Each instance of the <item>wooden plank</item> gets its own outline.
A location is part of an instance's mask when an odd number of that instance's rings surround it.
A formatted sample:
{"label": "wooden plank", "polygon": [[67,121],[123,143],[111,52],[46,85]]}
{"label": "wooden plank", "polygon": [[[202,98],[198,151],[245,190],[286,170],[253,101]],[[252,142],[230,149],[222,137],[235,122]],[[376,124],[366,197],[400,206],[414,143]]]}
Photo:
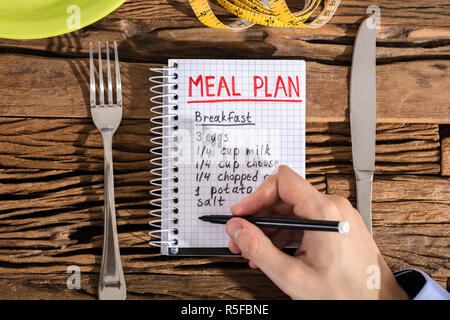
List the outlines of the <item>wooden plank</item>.
{"label": "wooden plank", "polygon": [[[86,59],[74,59],[70,60],[8,54],[0,55],[0,106],[3,116],[64,117],[89,117],[88,65]],[[378,93],[377,118],[379,122],[450,123],[450,109],[446,92],[450,74],[448,70],[450,62],[445,60],[435,60],[431,61],[413,61],[377,66],[377,87]],[[348,121],[348,77],[349,67],[328,65],[309,61],[307,65],[307,122]],[[150,98],[148,78],[150,74],[148,70],[151,64],[122,62],[121,67],[124,91],[124,118],[149,119]]]}
{"label": "wooden plank", "polygon": [[[402,24],[407,25],[411,24],[418,25],[432,26],[436,25],[441,26],[450,26],[450,24],[445,14],[448,9],[448,3],[444,0],[434,0],[430,8],[430,2],[425,0],[415,1],[413,6],[408,0],[402,0],[393,2],[388,0],[379,0],[375,2],[381,8],[382,20],[382,24],[395,25]],[[187,1],[181,0],[129,0],[109,17],[114,18],[139,19],[153,19],[162,21],[169,20],[177,21],[179,24],[185,20],[191,23],[195,22],[198,26],[199,25]],[[344,24],[360,22],[361,17],[365,16],[367,7],[374,4],[374,2],[369,0],[343,0],[331,22],[337,24]],[[289,1],[291,8],[302,9],[297,7],[294,1]],[[221,10],[217,10],[221,18],[225,11]],[[301,6],[302,1],[297,5]]]}
{"label": "wooden plank", "polygon": [[[151,274],[148,269],[146,273],[136,274],[126,274],[125,278],[127,286],[127,299],[159,299],[190,299],[194,300],[217,299],[289,299],[286,295],[280,290],[264,275],[254,270],[251,275],[241,276],[230,274],[223,276],[217,276],[199,275],[195,276],[165,275]],[[67,278],[66,265],[60,267],[60,271],[42,275],[36,274],[10,274],[4,275],[0,274],[0,299],[7,299],[55,299],[97,299],[97,292],[98,274],[81,272],[81,289],[69,290],[66,285]]]}
{"label": "wooden plank", "polygon": [[[30,118],[1,118],[0,122],[5,130],[2,134],[2,149],[0,153],[0,164],[7,168],[67,169],[82,171],[96,171],[101,172],[103,168],[103,152],[102,139],[100,133],[93,123],[91,119],[52,119]],[[123,120],[114,137],[113,148],[114,172],[127,171],[150,171],[149,161],[151,157],[149,152],[150,144],[150,122],[143,120]]]}
{"label": "wooden plank", "polygon": [[381,252],[389,266],[394,271],[409,268],[416,268],[427,273],[442,286],[445,287],[447,279],[450,275],[450,266],[449,261],[448,246],[450,235],[448,224],[427,224],[415,223],[410,225],[395,226],[388,228],[374,228],[374,238]]}
{"label": "wooden plank", "polygon": [[440,132],[441,136],[441,174],[444,176],[450,176],[450,126],[446,126],[441,128]]}
{"label": "wooden plank", "polygon": [[[0,135],[1,146],[0,153],[0,165],[10,168],[73,170],[87,172],[103,172],[103,153],[101,136],[90,119],[53,119],[0,117],[2,128]],[[376,173],[389,173],[396,172],[424,174],[438,174],[440,170],[439,126],[431,124],[380,124],[377,130]],[[306,137],[306,158],[308,175],[322,175],[326,173],[353,173],[349,123],[308,123]],[[149,132],[151,125],[148,120],[131,120],[125,119],[114,136],[114,172],[147,171],[151,169],[149,162],[151,157],[149,150],[151,146],[149,141],[151,137]]]}
{"label": "wooden plank", "polygon": [[442,172],[441,170],[442,175],[446,176],[450,176],[450,137],[448,137],[442,140],[441,149],[441,161],[442,159],[441,168]]}
{"label": "wooden plank", "polygon": [[[14,247],[18,250],[19,256],[22,249],[41,250],[46,250],[48,254],[57,256],[75,251],[82,255],[90,253],[93,248],[100,248],[103,234],[103,172],[82,173],[65,170],[34,170],[0,169],[0,186],[4,194],[0,203],[0,248],[9,248],[6,254],[11,254]],[[156,249],[152,251],[148,244],[149,239],[148,232],[151,228],[147,223],[152,219],[147,212],[153,208],[149,205],[150,195],[149,174],[142,174],[142,170],[134,172],[116,172],[115,177],[115,198],[120,241],[123,248],[134,249],[138,248],[145,249],[145,253],[156,254]],[[320,191],[325,191],[326,184],[324,176],[313,176],[307,179]],[[33,258],[46,259],[43,255]]]}
{"label": "wooden plank", "polygon": [[[3,116],[23,116],[46,117],[79,117],[90,118],[89,87],[89,68],[87,59],[77,59],[71,60],[6,54],[8,55],[0,55],[0,106]],[[148,70],[149,64],[121,63],[122,84],[124,99],[124,118],[133,118],[148,119],[150,115]]]}
{"label": "wooden plank", "polygon": [[[81,223],[82,226],[101,225],[103,220],[103,177],[102,173],[93,172],[88,174],[70,171],[59,170],[21,171],[0,169],[0,184],[4,195],[0,204],[0,221],[3,233],[14,231],[22,232],[30,229],[37,237],[43,235],[48,231],[39,229],[59,221],[63,223]],[[139,172],[119,173],[115,173],[115,193],[116,205],[120,218],[119,225],[147,223],[150,219],[148,212],[150,208],[148,203],[150,186],[149,182],[150,176]],[[325,191],[326,184],[324,176],[312,176],[307,179],[320,191]],[[63,230],[65,226],[55,226],[58,231]],[[0,237],[7,240],[8,235]],[[54,214],[58,214],[58,219],[54,218]],[[55,246],[60,246],[55,241]],[[36,219],[37,214],[40,218]]]}
{"label": "wooden plank", "polygon": [[[60,272],[62,265],[78,264],[83,272],[98,272],[103,234],[103,187],[101,174],[88,175],[81,181],[77,174],[57,171],[23,172],[4,170],[0,175],[0,184],[6,195],[0,203],[0,274],[16,274],[19,267],[22,273],[36,274]],[[374,187],[374,222],[375,238],[385,254],[392,258],[391,267],[395,269],[406,266],[419,266],[435,275],[442,281],[447,275],[449,231],[447,227],[450,201],[448,179],[436,177],[404,176],[389,176],[385,178],[377,176]],[[176,259],[159,256],[157,248],[151,248],[148,244],[149,219],[148,186],[139,179],[142,174],[138,173],[116,174],[116,198],[120,244],[126,273],[151,272],[170,275],[226,275],[230,273],[238,275],[250,275],[251,271],[241,259],[216,257],[208,258],[182,258]],[[351,176],[329,175],[326,182],[328,193],[354,198],[354,183]],[[413,253],[409,258],[399,254],[403,251]],[[322,185],[322,179],[317,177],[311,182]],[[419,255],[430,257],[417,259]]]}
{"label": "wooden plank", "polygon": [[[435,176],[421,176],[420,178],[412,175],[395,175],[391,176],[381,175],[375,175],[373,186],[373,202],[391,202],[397,200],[437,201],[441,203],[450,204],[450,180],[448,179]],[[353,175],[327,175],[327,193],[340,195],[351,199],[355,199],[355,187]]]}
{"label": "wooden plank", "polygon": [[[373,222],[374,238],[381,251],[391,268],[397,270],[410,267],[418,268],[427,272],[443,286],[450,275],[450,269],[448,247],[450,232],[448,217],[450,206],[450,183],[449,179],[432,176],[392,176],[381,176],[377,175],[374,179],[373,192]],[[328,175],[327,180],[327,193],[344,196],[355,202],[355,185],[353,176],[338,175]]]}
{"label": "wooden plank", "polygon": [[[438,174],[440,169],[439,160],[439,126],[431,124],[378,124],[376,138],[376,165],[375,172],[380,173],[392,173],[397,172],[423,174]],[[350,128],[348,123],[307,123],[306,134],[307,151],[306,149],[307,173],[353,173],[352,162]]]}
{"label": "wooden plank", "polygon": [[[232,32],[225,30],[202,27],[193,19],[189,22],[183,21],[176,22],[151,18],[147,20],[104,19],[82,30],[63,36],[44,39],[22,40],[0,39],[0,51],[13,52],[23,52],[40,55],[76,57],[89,57],[89,43],[104,39],[118,42],[121,60],[141,62],[149,61],[164,63],[171,57],[186,58],[298,58],[348,66],[351,62],[354,40],[359,24],[328,24],[322,28],[300,30],[289,28],[268,28],[256,26],[246,30]],[[450,54],[450,28],[435,26],[431,27],[414,25],[383,25],[377,32],[377,60],[379,64],[392,62],[443,58]]]}

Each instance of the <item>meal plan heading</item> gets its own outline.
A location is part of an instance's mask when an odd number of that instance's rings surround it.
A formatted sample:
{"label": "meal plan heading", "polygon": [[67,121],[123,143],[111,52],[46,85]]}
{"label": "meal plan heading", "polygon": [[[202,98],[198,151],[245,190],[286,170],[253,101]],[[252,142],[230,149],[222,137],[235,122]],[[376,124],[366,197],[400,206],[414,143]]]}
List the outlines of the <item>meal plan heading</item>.
{"label": "meal plan heading", "polygon": [[[241,96],[242,92],[242,88],[237,87],[236,83],[237,83],[235,76],[227,77],[222,76],[218,77],[210,75],[200,75],[196,77],[189,77],[189,82],[188,97],[214,97],[218,98],[237,97]],[[266,76],[254,75],[252,79],[253,97],[268,98],[300,98],[300,85],[299,76],[283,76],[279,75],[270,77]]]}

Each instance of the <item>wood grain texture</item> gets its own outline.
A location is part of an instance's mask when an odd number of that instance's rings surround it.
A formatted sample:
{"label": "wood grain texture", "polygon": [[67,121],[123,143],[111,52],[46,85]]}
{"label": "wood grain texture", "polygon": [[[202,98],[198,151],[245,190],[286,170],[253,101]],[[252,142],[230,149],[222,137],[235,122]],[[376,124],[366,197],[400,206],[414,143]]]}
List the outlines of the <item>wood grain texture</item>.
{"label": "wood grain texture", "polygon": [[[366,0],[343,0],[331,22],[331,23],[342,24],[359,22],[360,17],[366,14],[366,7],[374,4],[379,6],[382,12],[383,18],[383,23],[396,25],[401,24],[415,23],[416,25],[435,26],[450,26],[448,19],[446,19],[446,13],[448,9],[448,3],[444,0],[435,0],[430,8],[430,2],[425,0],[415,1],[412,7],[409,1],[403,0],[394,2],[387,0],[378,0],[374,1]],[[160,20],[175,19],[182,20],[182,17],[192,23],[194,22],[199,25],[188,3],[182,0],[128,0],[124,5],[111,15],[112,18],[143,19],[156,19]],[[302,7],[302,1],[298,2],[298,6],[294,1],[287,1],[291,6],[298,9]],[[218,10],[219,18],[225,14],[225,10]]]}
{"label": "wood grain texture", "polygon": [[[375,171],[380,174],[397,172],[423,174],[439,174],[440,166],[439,141],[439,126],[431,124],[378,124],[376,136],[376,162]],[[306,152],[307,174],[326,172],[327,173],[353,173],[350,130],[349,123],[307,123],[306,130],[306,138],[307,148]]]}
{"label": "wood grain texture", "polygon": [[[73,170],[87,172],[101,172],[103,168],[103,153],[101,136],[90,119],[51,119],[0,117],[2,149],[0,151],[0,165],[9,168]],[[377,130],[376,173],[390,173],[395,172],[425,174],[440,174],[439,126],[432,124],[379,124]],[[306,158],[308,175],[322,175],[326,173],[353,173],[349,123],[307,123]],[[114,171],[119,172],[150,170],[150,131],[151,125],[148,120],[124,120],[114,137],[113,147]]]}
{"label": "wood grain texture", "polygon": [[[187,24],[182,21],[175,23],[169,20],[147,20],[103,19],[95,24],[70,34],[52,38],[23,41],[6,39],[0,39],[0,51],[15,51],[31,54],[47,55],[58,57],[88,57],[90,42],[95,42],[99,39],[106,39],[118,41],[121,59],[125,61],[166,63],[168,59],[173,57],[184,58],[286,58],[303,59],[337,65],[350,65],[351,62],[354,40],[360,23],[346,24],[328,24],[321,28],[304,30],[271,28],[256,26],[246,30],[230,32],[226,30],[213,29],[198,25],[196,18]],[[402,61],[448,59],[450,52],[450,27],[410,25],[387,25],[383,24],[377,31],[377,63],[382,64]]]}
{"label": "wood grain texture", "polygon": [[[283,293],[266,277],[257,271],[253,271],[251,275],[236,276],[228,275],[198,275],[194,276],[186,275],[173,275],[145,274],[141,270],[141,274],[126,274],[125,279],[127,286],[127,299],[191,299],[195,300],[202,299],[285,299],[289,298]],[[66,284],[68,274],[65,273],[66,266],[61,266],[57,272],[41,275],[24,274],[20,276],[14,275],[0,275],[0,298],[5,299],[22,299],[26,297],[33,299],[96,299],[97,295],[97,289],[98,275],[94,273],[81,273],[81,290],[68,290]]]}
{"label": "wood grain texture", "polygon": [[[86,59],[67,59],[35,57],[6,54],[0,56],[0,106],[3,116],[62,117],[78,117],[89,118],[88,63]],[[380,123],[389,122],[450,123],[450,106],[448,105],[447,84],[450,80],[450,62],[442,60],[394,63],[377,67],[377,119]],[[326,65],[310,61],[307,65],[307,102],[306,114],[308,122],[348,121],[348,79],[349,67]],[[124,118],[149,119],[150,97],[148,77],[151,75],[148,69],[153,64],[122,62],[121,67],[124,98]]]}
{"label": "wood grain texture", "polygon": [[[449,215],[450,209],[450,180],[433,176],[422,177],[418,179],[414,176],[405,175],[397,176],[383,176],[375,175],[373,189],[373,233],[375,241],[390,267],[396,270],[410,267],[425,270],[444,287],[450,272],[450,257],[449,253],[450,233]],[[328,175],[327,180],[327,193],[346,197],[355,202],[355,184],[353,175]]]}
{"label": "wood grain texture", "polygon": [[[392,270],[413,267],[429,272],[443,286],[449,276],[449,209],[450,141],[444,124],[450,123],[450,71],[450,6],[447,0],[420,1],[360,0],[344,0],[330,23],[319,29],[275,29],[257,26],[244,31],[230,32],[206,28],[195,17],[186,0],[128,0],[122,7],[97,23],[73,33],[47,39],[23,40],[0,39],[0,276],[0,299],[96,299],[103,233],[103,152],[100,135],[90,119],[88,104],[88,43],[101,40],[118,41],[124,90],[124,119],[114,139],[114,161],[118,231],[129,299],[288,299],[261,271],[251,270],[243,259],[218,257],[200,258],[166,258],[148,244],[150,158],[149,149],[149,67],[165,63],[170,58],[306,59],[307,63],[307,178],[318,190],[347,197],[354,202],[354,186],[348,113],[348,81],[355,35],[369,5],[377,4],[381,9],[381,28],[377,30],[377,102],[378,114],[375,182],[373,199],[374,237]],[[82,290],[68,290],[66,268],[71,265],[81,266]],[[214,7],[220,18],[229,21],[233,20],[224,10]]]}
{"label": "wood grain texture", "polygon": [[444,176],[450,176],[450,126],[446,126],[448,127],[443,127],[441,131],[442,136],[441,139],[441,174]]}
{"label": "wood grain texture", "polygon": [[[74,264],[80,266],[83,275],[95,279],[99,270],[103,229],[103,186],[101,173],[81,177],[72,171],[46,170],[4,170],[0,174],[0,182],[3,190],[10,189],[7,195],[8,200],[3,200],[0,205],[0,276],[5,281],[19,272],[29,275],[25,279],[40,278],[39,274],[46,275],[49,289],[64,285],[64,274],[67,266]],[[374,236],[382,251],[388,258],[389,265],[395,270],[407,267],[416,267],[427,271],[441,283],[449,276],[448,255],[448,212],[450,203],[448,179],[429,176],[400,175],[396,176],[376,176],[374,187]],[[173,298],[173,292],[160,293],[168,288],[149,285],[154,279],[154,275],[160,275],[159,281],[175,290],[177,280],[174,276],[191,276],[190,288],[191,294],[179,293],[186,298],[200,298],[201,293],[205,296],[203,281],[212,281],[216,275],[229,280],[230,286],[244,277],[257,276],[264,285],[270,286],[264,277],[248,268],[241,258],[170,258],[160,256],[157,249],[148,245],[148,187],[141,174],[137,172],[116,174],[116,196],[119,237],[125,272],[132,278],[135,274],[147,279],[142,283],[141,291],[147,285],[147,294],[157,294],[161,298]],[[330,175],[326,178],[327,192],[354,198],[354,184],[352,176]],[[256,283],[249,283],[242,288],[241,297],[257,295],[262,298],[269,298],[278,291],[258,292],[250,288]],[[95,281],[89,293],[94,295]],[[322,182],[318,177],[311,182]],[[133,280],[131,286],[139,285]],[[15,182],[10,181],[10,177],[15,177]],[[73,293],[66,292],[69,298]],[[225,290],[222,294],[231,294]]]}

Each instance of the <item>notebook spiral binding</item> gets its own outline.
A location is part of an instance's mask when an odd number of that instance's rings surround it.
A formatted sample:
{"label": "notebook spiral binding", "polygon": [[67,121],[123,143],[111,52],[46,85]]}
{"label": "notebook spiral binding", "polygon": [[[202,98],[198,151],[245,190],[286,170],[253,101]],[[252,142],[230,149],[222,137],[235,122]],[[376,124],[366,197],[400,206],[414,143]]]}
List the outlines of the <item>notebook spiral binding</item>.
{"label": "notebook spiral binding", "polygon": [[[156,208],[149,211],[150,216],[157,218],[150,221],[149,225],[157,229],[149,232],[150,239],[149,244],[157,247],[170,248],[170,253],[175,254],[179,252],[177,247],[178,241],[176,236],[178,233],[176,226],[179,220],[175,217],[178,213],[178,209],[175,205],[178,201],[175,195],[178,191],[176,184],[178,180],[176,173],[178,169],[177,165],[172,165],[164,167],[164,164],[178,162],[178,157],[173,153],[178,151],[178,138],[175,132],[179,129],[176,123],[178,117],[175,112],[179,108],[175,101],[179,98],[176,93],[171,93],[178,88],[176,81],[178,77],[176,71],[178,66],[175,64],[172,66],[157,68],[150,68],[150,72],[159,73],[159,75],[150,77],[149,80],[154,85],[149,90],[154,94],[150,100],[153,105],[150,110],[154,116],[150,120],[153,125],[150,131],[154,137],[150,138],[150,142],[154,147],[150,148],[150,153],[156,156],[149,161],[155,168],[149,171],[153,177],[150,181],[151,186],[156,187],[149,192],[152,198],[149,202],[151,206]],[[173,205],[163,208],[163,202],[173,204]],[[163,209],[167,213],[166,218],[162,218]],[[168,103],[173,100],[175,103]]]}

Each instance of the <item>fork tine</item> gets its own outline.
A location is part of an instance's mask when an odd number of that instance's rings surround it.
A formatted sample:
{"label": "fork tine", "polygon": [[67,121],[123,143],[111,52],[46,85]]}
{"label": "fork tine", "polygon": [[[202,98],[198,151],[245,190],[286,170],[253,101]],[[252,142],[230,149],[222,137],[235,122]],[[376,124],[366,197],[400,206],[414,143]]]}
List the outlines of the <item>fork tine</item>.
{"label": "fork tine", "polygon": [[102,63],[101,47],[101,43],[99,42],[98,41],[98,46],[99,64],[99,103],[102,107],[104,104],[104,84],[103,80]]}
{"label": "fork tine", "polygon": [[96,93],[95,76],[94,65],[93,50],[92,41],[90,44],[90,103],[91,107],[94,107],[96,102]]}
{"label": "fork tine", "polygon": [[121,84],[120,67],[119,62],[117,45],[116,41],[114,41],[114,45],[115,63],[116,82],[117,104],[121,107],[122,105],[122,88]]}
{"label": "fork tine", "polygon": [[108,89],[108,104],[111,105],[113,104],[112,89],[111,71],[110,62],[110,54],[109,45],[108,41],[106,41],[107,63],[107,79],[108,85],[107,83]]}

